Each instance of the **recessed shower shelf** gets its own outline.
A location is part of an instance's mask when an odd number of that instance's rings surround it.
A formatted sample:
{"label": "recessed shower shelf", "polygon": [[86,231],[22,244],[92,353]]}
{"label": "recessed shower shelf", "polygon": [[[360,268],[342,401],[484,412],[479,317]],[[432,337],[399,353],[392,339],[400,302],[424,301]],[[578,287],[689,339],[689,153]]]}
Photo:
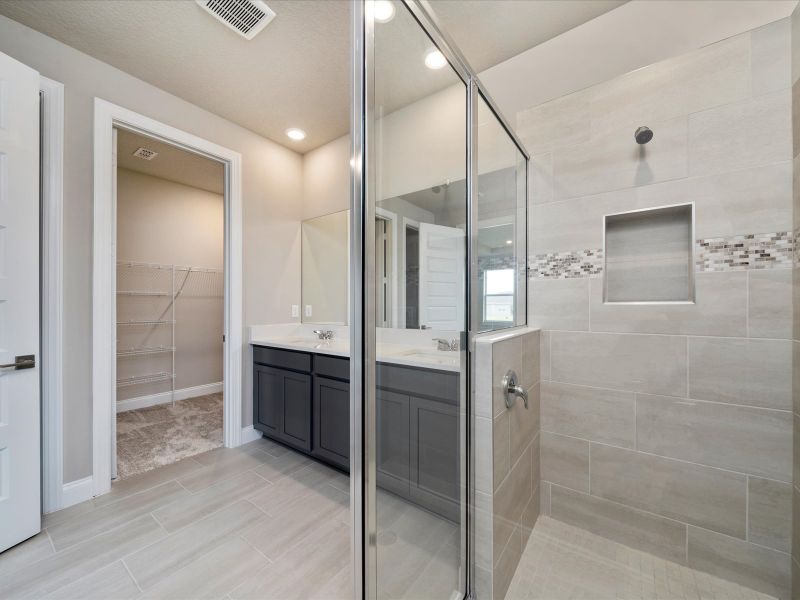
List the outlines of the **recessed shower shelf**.
{"label": "recessed shower shelf", "polygon": [[140,348],[133,348],[126,350],[118,351],[117,354],[118,357],[134,356],[154,354],[175,352],[175,347],[142,347]]}
{"label": "recessed shower shelf", "polygon": [[141,384],[162,382],[163,381],[168,381],[174,379],[174,374],[165,372],[142,375],[118,379],[116,383],[118,388]]}

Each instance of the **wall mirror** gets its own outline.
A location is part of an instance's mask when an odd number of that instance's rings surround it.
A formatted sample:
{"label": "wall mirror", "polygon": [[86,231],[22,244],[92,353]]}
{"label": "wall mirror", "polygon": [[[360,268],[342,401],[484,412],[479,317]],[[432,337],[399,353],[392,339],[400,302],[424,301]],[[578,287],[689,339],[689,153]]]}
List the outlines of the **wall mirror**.
{"label": "wall mirror", "polygon": [[338,212],[302,221],[302,275],[301,279],[302,309],[302,323],[341,325],[347,324],[348,308],[349,273],[349,210]]}

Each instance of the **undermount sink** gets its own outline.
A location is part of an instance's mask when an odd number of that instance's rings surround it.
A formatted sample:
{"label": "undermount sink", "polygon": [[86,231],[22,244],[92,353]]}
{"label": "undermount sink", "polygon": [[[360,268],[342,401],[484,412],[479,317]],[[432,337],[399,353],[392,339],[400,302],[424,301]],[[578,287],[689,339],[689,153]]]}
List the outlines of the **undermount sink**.
{"label": "undermount sink", "polygon": [[410,350],[397,354],[396,356],[412,360],[416,360],[444,365],[457,365],[460,361],[460,356],[458,352],[449,352],[434,350]]}

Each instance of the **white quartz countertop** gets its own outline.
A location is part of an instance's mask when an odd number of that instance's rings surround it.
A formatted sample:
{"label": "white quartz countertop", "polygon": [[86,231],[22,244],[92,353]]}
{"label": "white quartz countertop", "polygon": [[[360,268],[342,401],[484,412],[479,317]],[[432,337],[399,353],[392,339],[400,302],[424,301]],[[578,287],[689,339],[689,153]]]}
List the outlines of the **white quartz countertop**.
{"label": "white quartz countertop", "polygon": [[[378,362],[456,372],[460,371],[460,363],[461,353],[457,351],[441,351],[437,349],[431,340],[431,346],[424,347],[414,344],[377,342],[377,358]],[[315,337],[299,336],[287,336],[264,334],[252,334],[250,343],[255,345],[343,357],[350,357],[349,339],[320,340]]]}

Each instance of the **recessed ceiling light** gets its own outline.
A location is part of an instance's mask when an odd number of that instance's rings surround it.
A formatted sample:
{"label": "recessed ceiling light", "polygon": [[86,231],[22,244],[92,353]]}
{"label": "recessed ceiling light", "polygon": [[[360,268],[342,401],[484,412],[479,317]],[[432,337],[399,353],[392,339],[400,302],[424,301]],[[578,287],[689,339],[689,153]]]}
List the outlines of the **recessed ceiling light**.
{"label": "recessed ceiling light", "polygon": [[393,2],[389,0],[376,0],[374,3],[374,19],[381,23],[389,22],[395,16],[395,8]]}
{"label": "recessed ceiling light", "polygon": [[506,244],[511,245],[509,244],[513,244],[513,240],[506,240]]}
{"label": "recessed ceiling light", "polygon": [[431,69],[440,69],[446,65],[447,61],[443,54],[438,50],[432,50],[426,54],[424,61],[426,66]]}
{"label": "recessed ceiling light", "polygon": [[293,140],[299,141],[305,139],[306,134],[303,130],[296,128],[291,128],[286,130],[286,135]]}

